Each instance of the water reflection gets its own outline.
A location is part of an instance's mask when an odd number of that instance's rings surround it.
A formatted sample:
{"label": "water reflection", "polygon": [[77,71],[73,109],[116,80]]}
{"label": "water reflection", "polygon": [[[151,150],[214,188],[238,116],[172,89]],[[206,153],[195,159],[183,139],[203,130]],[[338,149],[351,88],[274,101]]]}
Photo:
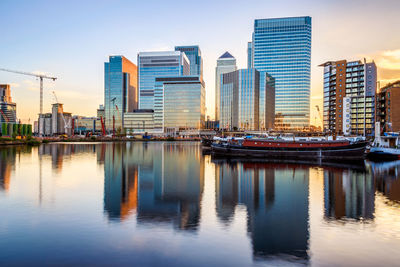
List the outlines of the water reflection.
{"label": "water reflection", "polygon": [[375,190],[373,177],[363,172],[359,172],[348,169],[330,169],[324,171],[324,213],[327,220],[332,219],[336,220],[345,218],[358,220],[363,219],[373,219],[374,213]]}
{"label": "water reflection", "polygon": [[30,153],[32,148],[28,147],[15,146],[11,146],[6,149],[1,149],[0,152],[0,191],[8,191],[10,187],[11,175],[15,167],[15,163],[18,155],[18,156],[22,153]]}
{"label": "water reflection", "polygon": [[[46,256],[54,262],[65,262],[70,265],[88,259],[85,263],[111,265],[116,262],[128,265],[134,262],[143,265],[190,265],[195,266],[214,265],[247,266],[255,262],[276,265],[283,263],[342,265],[358,262],[387,265],[400,258],[396,253],[400,247],[400,162],[378,163],[367,162],[357,165],[274,162],[212,158],[201,154],[200,146],[196,143],[152,142],[134,142],[129,143],[77,144],[47,144],[37,148],[13,147],[0,149],[0,204],[0,214],[7,214],[0,222],[0,264],[14,261],[25,265],[37,261],[46,250]],[[37,194],[41,200],[43,187],[43,204],[37,205]],[[21,251],[33,251],[21,257],[16,256]],[[20,243],[22,235],[28,243]],[[378,252],[376,246],[383,247]],[[51,245],[57,242],[60,247]],[[38,244],[37,250],[32,244]]]}
{"label": "water reflection", "polygon": [[229,222],[233,216],[236,205],[245,205],[247,212],[247,229],[250,235],[255,259],[278,256],[290,259],[307,259],[308,235],[308,168],[283,164],[271,163],[237,162],[226,162],[221,159],[212,161],[217,165],[216,172],[216,209],[218,217],[225,223]]}
{"label": "water reflection", "polygon": [[200,220],[200,205],[204,184],[204,158],[200,156],[199,146],[189,145],[177,145],[173,143],[158,143],[150,145],[146,144],[138,145],[113,144],[109,146],[102,146],[101,150],[106,149],[105,153],[101,152],[100,156],[104,154],[104,208],[111,220],[123,220],[129,217],[133,212],[137,212],[137,220],[140,224],[153,223],[170,223],[177,229],[196,230]]}

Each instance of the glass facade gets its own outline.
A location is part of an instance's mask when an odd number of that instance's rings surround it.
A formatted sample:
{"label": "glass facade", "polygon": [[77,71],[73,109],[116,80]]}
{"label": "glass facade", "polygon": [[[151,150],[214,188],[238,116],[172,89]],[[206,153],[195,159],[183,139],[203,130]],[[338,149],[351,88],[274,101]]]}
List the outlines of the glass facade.
{"label": "glass facade", "polygon": [[163,114],[164,120],[164,128],[166,132],[169,132],[171,128],[175,131],[190,130],[198,130],[204,128],[205,120],[205,92],[204,83],[201,81],[199,76],[181,76],[179,77],[157,78],[157,82],[163,83],[164,91],[164,110]]}
{"label": "glass facade", "polygon": [[225,52],[222,56],[219,57],[217,61],[216,71],[215,82],[216,80],[215,89],[215,120],[218,121],[220,120],[220,101],[221,97],[220,93],[221,89],[220,90],[221,82],[221,76],[222,74],[232,72],[237,70],[236,61],[236,60],[229,52]]}
{"label": "glass facade", "polygon": [[180,51],[185,53],[185,54],[188,58],[190,62],[190,75],[196,75],[200,76],[201,80],[203,80],[203,62],[200,49],[199,46],[176,46],[174,51]]}
{"label": "glass facade", "polygon": [[105,62],[105,67],[104,71],[105,79],[104,83],[105,85],[104,103],[105,111],[105,123],[107,130],[113,129],[113,116],[115,119],[115,128],[122,130],[123,126],[123,113],[130,111],[137,108],[137,66],[124,57],[122,56],[109,56],[109,62]]}
{"label": "glass facade", "polygon": [[220,105],[221,109],[220,116],[220,128],[232,130],[259,130],[259,95],[260,73],[254,69],[241,69],[239,70],[221,75],[222,78],[221,83],[221,90]]}
{"label": "glass facade", "polygon": [[139,100],[139,109],[155,109],[155,93],[156,77],[164,77],[188,75],[190,74],[190,63],[185,54],[179,51],[168,51],[164,52],[140,52],[138,55],[138,60]]}
{"label": "glass facade", "polygon": [[275,100],[275,110],[276,116],[281,118],[285,126],[290,129],[297,129],[309,126],[310,108],[310,76],[311,54],[311,17],[295,17],[291,18],[262,19],[255,20],[252,41],[251,65],[260,72],[261,78],[260,89],[260,124],[265,126],[265,71],[275,78],[275,87],[276,91]]}

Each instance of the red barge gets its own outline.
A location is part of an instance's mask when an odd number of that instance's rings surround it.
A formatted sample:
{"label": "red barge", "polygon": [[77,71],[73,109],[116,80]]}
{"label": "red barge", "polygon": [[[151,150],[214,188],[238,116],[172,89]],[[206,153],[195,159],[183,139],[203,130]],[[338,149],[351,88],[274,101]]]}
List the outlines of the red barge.
{"label": "red barge", "polygon": [[220,140],[213,143],[211,147],[212,152],[214,155],[242,157],[267,158],[286,159],[337,160],[348,160],[355,161],[364,159],[366,147],[369,142],[363,141],[358,141],[354,142],[347,140],[326,140],[302,141],[277,139],[273,140],[265,139],[255,139],[240,139]]}

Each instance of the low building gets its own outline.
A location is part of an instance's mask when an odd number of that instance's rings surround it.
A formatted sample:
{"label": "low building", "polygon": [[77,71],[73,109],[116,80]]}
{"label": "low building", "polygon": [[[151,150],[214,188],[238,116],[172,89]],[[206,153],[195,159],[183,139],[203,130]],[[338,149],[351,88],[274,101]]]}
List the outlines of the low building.
{"label": "low building", "polygon": [[48,136],[61,135],[65,134],[68,135],[72,135],[72,114],[67,112],[63,112],[63,104],[59,103],[52,104],[52,113],[46,113],[39,115],[39,136]]}
{"label": "low building", "polygon": [[389,84],[382,88],[380,90],[376,97],[376,121],[380,123],[382,132],[396,132],[400,131],[400,80],[393,83]]}
{"label": "low building", "polygon": [[101,132],[101,122],[99,118],[95,117],[75,116],[73,116],[73,125],[74,133],[77,134],[84,134],[89,132],[93,133],[97,132]]}
{"label": "low building", "polygon": [[11,94],[10,85],[6,84],[0,84],[0,123],[15,123],[17,122],[16,113],[16,104],[12,102]]}
{"label": "low building", "polygon": [[98,119],[103,118],[104,121],[105,115],[105,110],[104,105],[99,105],[99,108],[97,110],[97,117]]}
{"label": "low building", "polygon": [[124,131],[128,134],[134,134],[141,133],[139,134],[148,133],[153,133],[154,131],[154,110],[148,109],[137,109],[132,112],[130,112],[124,113]]}

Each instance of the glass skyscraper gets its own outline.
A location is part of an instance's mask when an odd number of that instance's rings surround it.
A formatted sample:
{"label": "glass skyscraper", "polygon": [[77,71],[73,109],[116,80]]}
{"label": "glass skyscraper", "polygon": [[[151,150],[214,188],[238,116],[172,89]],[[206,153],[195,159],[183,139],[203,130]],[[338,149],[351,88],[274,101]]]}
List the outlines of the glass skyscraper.
{"label": "glass skyscraper", "polygon": [[239,130],[259,130],[259,95],[260,73],[254,69],[241,69],[236,71],[227,73],[221,75],[220,106],[220,129]]}
{"label": "glass skyscraper", "polygon": [[311,17],[294,17],[290,18],[260,19],[255,20],[252,41],[248,46],[248,64],[260,71],[260,119],[261,129],[265,123],[265,71],[275,79],[275,87],[276,91],[275,102],[275,113],[282,121],[282,125],[289,129],[299,129],[309,126],[310,112],[310,77],[311,55]]}
{"label": "glass skyscraper", "polygon": [[190,62],[185,53],[178,51],[167,51],[163,52],[140,52],[138,55],[138,67],[139,95],[139,109],[151,109],[156,110],[158,105],[155,101],[155,93],[156,78],[161,77],[190,75]]}
{"label": "glass skyscraper", "polygon": [[123,56],[109,56],[109,62],[105,62],[104,75],[105,79],[104,83],[105,87],[104,101],[105,109],[105,123],[108,130],[112,129],[113,125],[113,116],[115,119],[115,128],[121,130],[123,129],[123,113],[137,109],[137,66]]}
{"label": "glass skyscraper", "polygon": [[205,120],[205,92],[204,83],[197,74],[196,76],[186,76],[174,77],[156,78],[156,82],[163,83],[164,93],[164,106],[163,115],[164,117],[163,124],[165,132],[186,131],[200,130],[200,129],[204,128]]}
{"label": "glass skyscraper", "polygon": [[203,80],[203,62],[200,49],[198,45],[194,46],[177,46],[175,47],[175,51],[180,51],[185,53],[185,54],[188,58],[190,62],[190,75],[195,75],[200,76],[200,79]]}

